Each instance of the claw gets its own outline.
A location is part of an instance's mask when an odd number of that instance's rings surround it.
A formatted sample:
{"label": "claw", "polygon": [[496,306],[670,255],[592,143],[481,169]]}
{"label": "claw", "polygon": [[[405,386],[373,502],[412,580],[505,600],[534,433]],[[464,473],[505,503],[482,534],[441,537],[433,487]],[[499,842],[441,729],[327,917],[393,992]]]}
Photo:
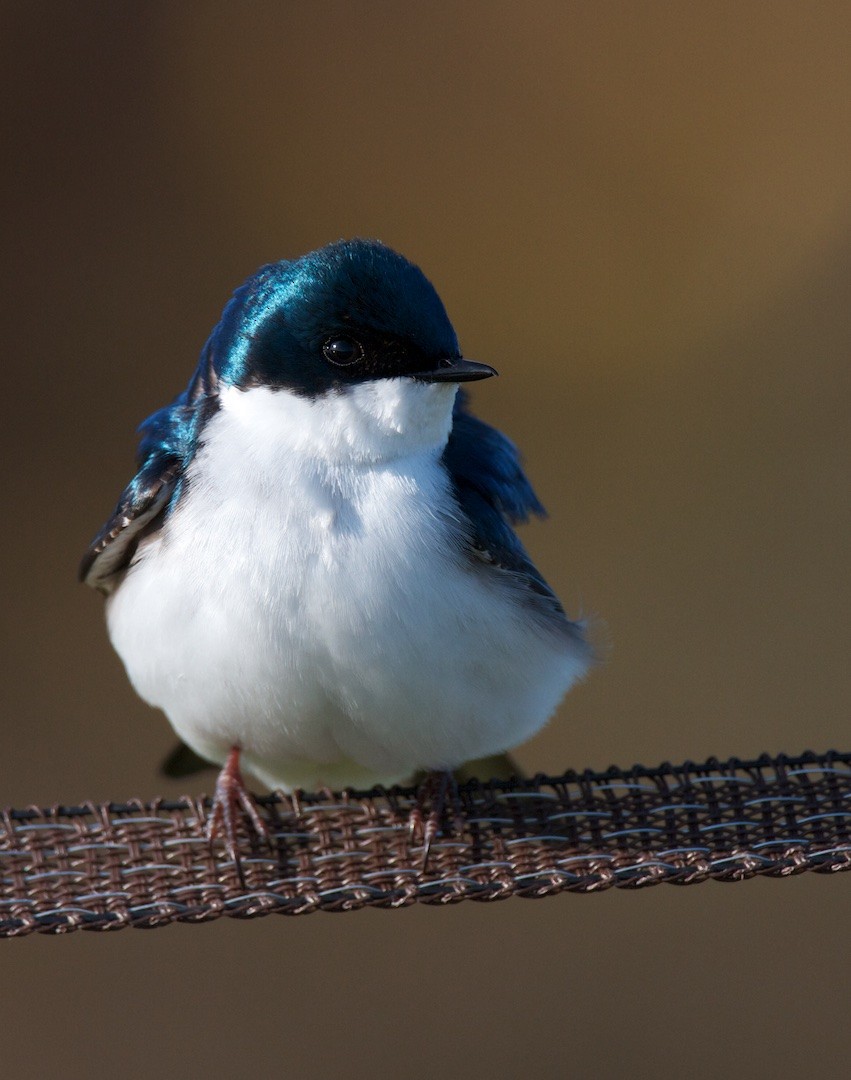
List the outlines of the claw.
{"label": "claw", "polygon": [[256,835],[271,847],[271,839],[267,824],[260,814],[253,798],[246,786],[239,767],[240,748],[233,746],[218,777],[206,829],[207,841],[212,845],[215,839],[222,837],[229,857],[234,863],[241,886],[246,884],[238,848],[238,820],[237,811],[241,810],[248,819]]}
{"label": "claw", "polygon": [[451,793],[451,800],[457,812],[459,808],[457,785],[453,773],[448,770],[429,772],[419,786],[417,792],[416,802],[409,814],[409,841],[412,846],[422,844],[423,854],[421,869],[422,874],[427,871],[431,847],[443,827],[448,797]]}

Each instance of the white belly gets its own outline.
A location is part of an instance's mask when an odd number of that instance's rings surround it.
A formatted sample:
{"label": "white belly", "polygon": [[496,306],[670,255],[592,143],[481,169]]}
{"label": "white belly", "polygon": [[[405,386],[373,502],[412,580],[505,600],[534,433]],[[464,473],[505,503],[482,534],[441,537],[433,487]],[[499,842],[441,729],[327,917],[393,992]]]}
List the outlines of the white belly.
{"label": "white belly", "polygon": [[221,763],[232,745],[241,746],[245,765],[268,785],[287,788],[397,781],[419,769],[448,767],[516,745],[542,727],[588,660],[568,639],[535,623],[497,579],[484,578],[453,546],[457,526],[447,515],[453,506],[437,450],[376,465],[332,469],[289,455],[286,468],[267,470],[233,456],[218,461],[222,445],[212,438],[190,471],[188,490],[161,532],[149,541],[108,604],[109,635],[141,697],[165,711],[179,735],[202,756]]}

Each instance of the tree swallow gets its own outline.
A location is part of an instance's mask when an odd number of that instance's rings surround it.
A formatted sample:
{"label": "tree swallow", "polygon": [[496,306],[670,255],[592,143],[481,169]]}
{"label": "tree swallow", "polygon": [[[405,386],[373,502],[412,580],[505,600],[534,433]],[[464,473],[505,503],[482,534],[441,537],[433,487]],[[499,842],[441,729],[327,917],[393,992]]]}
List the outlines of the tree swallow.
{"label": "tree swallow", "polygon": [[262,828],[240,774],[240,763],[272,788],[367,787],[404,781],[420,770],[436,773],[514,747],[538,731],[592,659],[582,624],[570,620],[511,528],[543,510],[507,437],[472,415],[459,384],[491,377],[495,369],[463,358],[442,301],[420,269],[378,241],[353,240],[263,267],[236,290],[205,346],[188,389],[142,424],[137,472],[81,562],[81,580],[105,593],[109,636],[142,699],[164,711],[181,739],[201,757],[222,766],[210,821],[213,836],[224,834],[233,855],[239,806]]}

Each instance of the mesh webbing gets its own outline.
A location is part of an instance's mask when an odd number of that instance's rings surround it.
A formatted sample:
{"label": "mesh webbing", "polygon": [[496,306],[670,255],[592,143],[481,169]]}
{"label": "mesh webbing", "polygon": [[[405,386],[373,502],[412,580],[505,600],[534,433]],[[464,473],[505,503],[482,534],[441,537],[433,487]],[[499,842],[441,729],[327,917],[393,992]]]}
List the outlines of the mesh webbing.
{"label": "mesh webbing", "polygon": [[219,846],[213,854],[204,839],[205,799],[5,810],[1,840],[0,935],[162,925],[176,920],[194,922],[226,915],[240,917],[432,903],[597,891],[613,886],[632,888],[663,882],[689,884],[709,880],[740,881],[756,875],[784,876],[806,870],[826,872],[851,869],[851,752],[695,763],[576,773],[504,783],[464,784],[431,851],[427,872],[422,872],[422,852],[411,841],[407,820],[415,795],[410,789],[260,799],[275,841],[274,853],[244,836],[241,851],[245,886]]}

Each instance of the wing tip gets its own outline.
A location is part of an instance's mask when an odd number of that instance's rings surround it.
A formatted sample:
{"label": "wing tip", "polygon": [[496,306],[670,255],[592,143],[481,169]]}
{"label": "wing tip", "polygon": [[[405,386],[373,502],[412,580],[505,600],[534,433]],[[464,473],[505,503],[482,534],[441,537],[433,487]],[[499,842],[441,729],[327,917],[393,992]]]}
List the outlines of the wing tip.
{"label": "wing tip", "polygon": [[76,575],[78,583],[84,584],[96,587],[94,576],[92,572],[102,548],[98,543],[99,536],[89,546],[83,555],[78,565]]}

